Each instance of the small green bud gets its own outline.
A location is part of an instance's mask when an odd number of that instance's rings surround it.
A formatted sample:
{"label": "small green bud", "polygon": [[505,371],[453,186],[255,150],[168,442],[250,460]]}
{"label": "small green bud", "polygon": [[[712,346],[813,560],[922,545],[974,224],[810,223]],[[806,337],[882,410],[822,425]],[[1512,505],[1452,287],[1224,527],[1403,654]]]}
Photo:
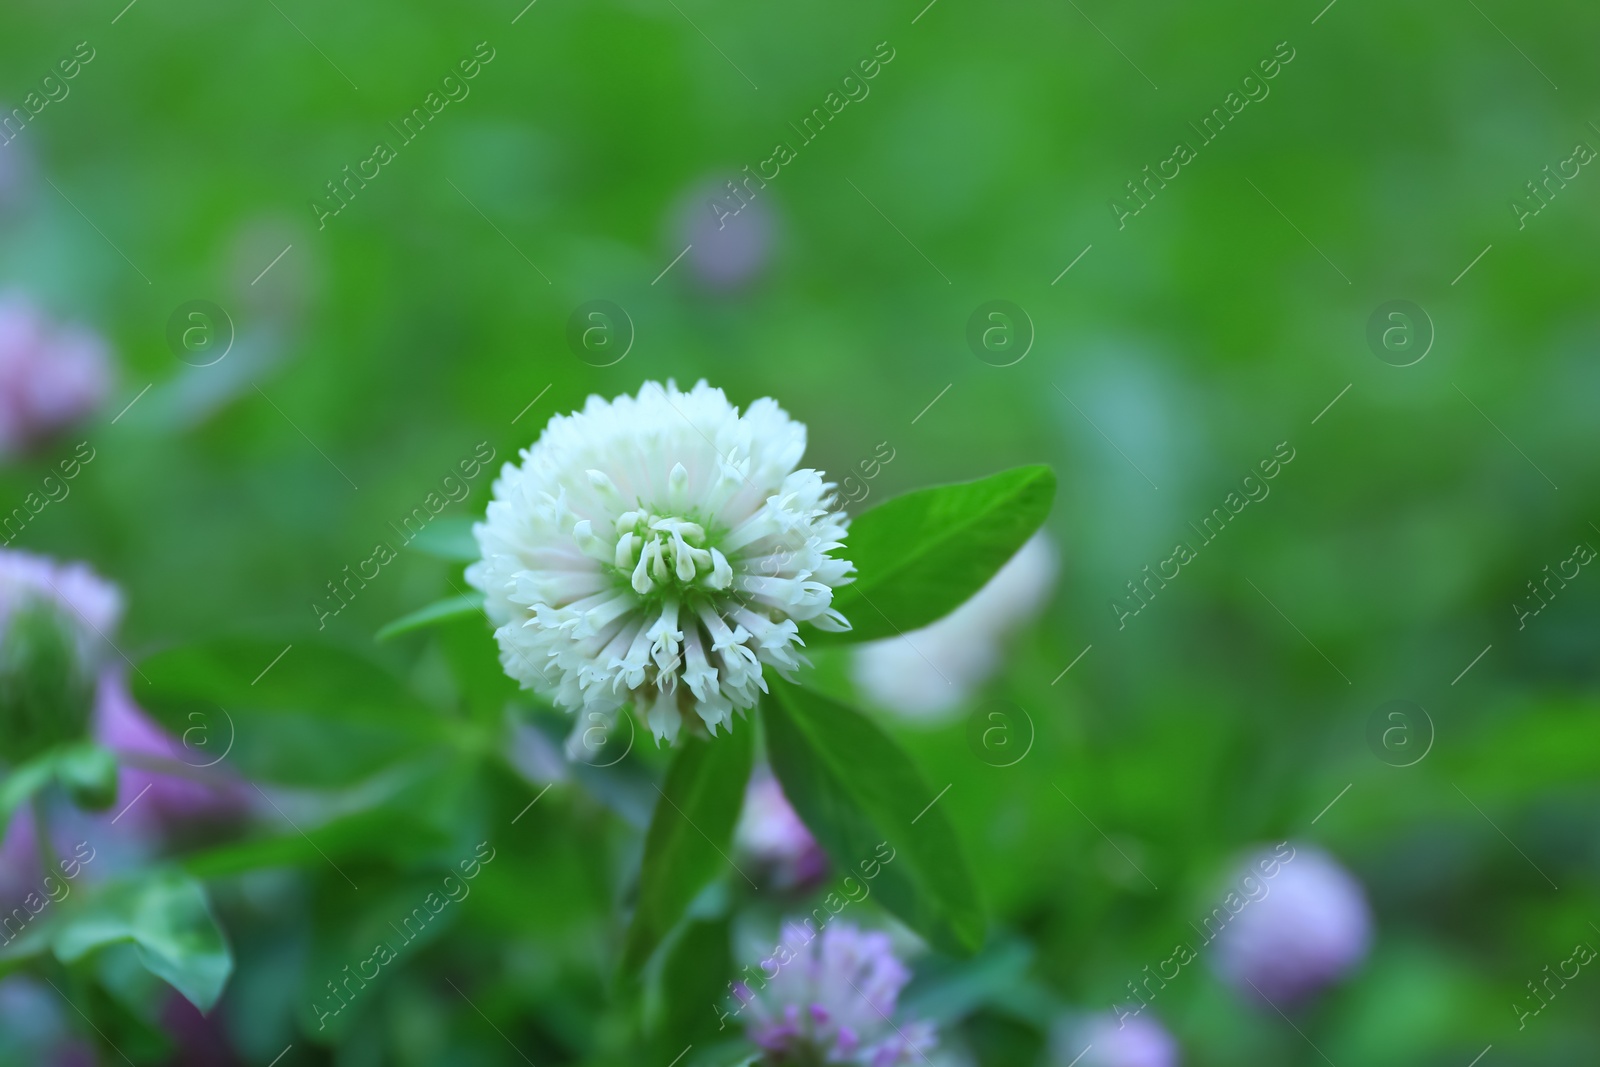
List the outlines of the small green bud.
{"label": "small green bud", "polygon": [[55,762],[57,778],[77,806],[90,810],[101,811],[110,808],[116,802],[118,786],[118,768],[115,756],[109,749],[97,744],[80,744],[61,751]]}
{"label": "small green bud", "polygon": [[33,600],[17,608],[0,638],[0,761],[14,766],[52,747],[83,738],[89,730],[96,682],[78,629],[52,604],[44,600]]}

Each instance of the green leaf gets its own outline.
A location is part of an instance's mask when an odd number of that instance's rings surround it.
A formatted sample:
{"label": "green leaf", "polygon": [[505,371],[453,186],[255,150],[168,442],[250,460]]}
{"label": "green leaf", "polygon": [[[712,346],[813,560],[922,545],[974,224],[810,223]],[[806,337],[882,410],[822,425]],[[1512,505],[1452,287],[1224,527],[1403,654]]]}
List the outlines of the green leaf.
{"label": "green leaf", "polygon": [[0,837],[4,836],[5,830],[15,812],[36,793],[55,780],[58,751],[50,751],[8,772],[0,782]]}
{"label": "green leaf", "polygon": [[839,869],[862,878],[877,864],[873,895],[880,903],[940,949],[963,954],[976,950],[983,941],[986,923],[975,885],[954,831],[936,800],[938,791],[928,786],[903,750],[864,715],[821,695],[773,678],[771,694],[762,704],[770,759],[787,798]]}
{"label": "green leaf", "polygon": [[118,778],[118,764],[113,751],[101,745],[87,743],[68,747],[61,751],[56,763],[56,775],[76,805],[91,810],[101,811],[110,807],[117,800]]}
{"label": "green leaf", "polygon": [[139,962],[153,974],[167,982],[202,1011],[209,1011],[219,998],[232,970],[232,954],[210,909],[204,889],[198,881],[171,870],[152,873],[137,880],[106,885],[54,934],[53,953],[67,965],[109,945],[131,943],[137,948]]}
{"label": "green leaf", "polygon": [[441,624],[465,617],[483,616],[484,595],[475,592],[444,599],[425,606],[385,625],[376,633],[376,640],[385,641],[405,633]]}
{"label": "green leaf", "polygon": [[853,624],[846,634],[809,629],[805,641],[814,645],[876,640],[919,629],[948,614],[980,589],[1043,523],[1055,498],[1056,478],[1048,466],[1018,467],[975,481],[922,489],[889,500],[852,520],[843,552],[856,566],[856,581],[835,591],[833,606]]}
{"label": "green leaf", "polygon": [[343,886],[351,863],[378,863],[402,869],[427,861],[458,840],[461,826],[473,817],[470,805],[481,787],[481,764],[442,755],[420,757],[347,788],[317,792],[314,802],[316,814],[291,814],[292,793],[267,803],[259,829],[269,836],[234,837],[210,849],[187,853],[179,862],[187,873],[206,880],[230,877],[254,869],[297,866],[307,868]]}
{"label": "green leaf", "polygon": [[421,701],[384,668],[354,651],[301,638],[288,647],[275,641],[224,638],[161,652],[142,662],[134,681],[135,700],[186,745],[182,760],[197,766],[214,765],[226,757],[226,765],[258,781],[315,787],[349,785],[409,757],[454,744],[458,728]]}
{"label": "green leaf", "polygon": [[68,790],[76,804],[101,811],[116,800],[117,766],[114,753],[93,742],[80,742],[55,747],[8,772],[0,782],[0,839],[17,810],[43,788],[57,782]]}
{"label": "green leaf", "polygon": [[437,518],[413,536],[406,547],[415,549],[431,556],[453,562],[471,562],[481,558],[482,553],[472,533],[472,528],[476,519],[465,517]]}
{"label": "green leaf", "polygon": [[636,973],[685,913],[696,895],[731,863],[727,856],[752,764],[752,727],[746,722],[713,739],[690,737],[680,740],[675,758],[669,770],[647,834],[636,907],[624,952],[623,969]]}
{"label": "green leaf", "polygon": [[659,978],[660,1000],[660,1018],[655,1035],[655,1045],[662,1062],[668,1062],[687,1046],[700,1043],[719,1032],[719,1010],[731,1010],[729,988],[733,973],[729,916],[717,919],[690,921],[666,952]]}

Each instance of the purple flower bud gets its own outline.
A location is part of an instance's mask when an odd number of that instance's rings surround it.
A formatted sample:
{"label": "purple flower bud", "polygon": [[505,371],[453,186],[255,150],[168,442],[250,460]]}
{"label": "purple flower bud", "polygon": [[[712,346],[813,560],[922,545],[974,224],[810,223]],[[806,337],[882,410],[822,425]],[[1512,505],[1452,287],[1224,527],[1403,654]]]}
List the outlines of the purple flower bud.
{"label": "purple flower bud", "polygon": [[[1365,957],[1371,940],[1371,914],[1361,885],[1330,856],[1314,847],[1298,846],[1286,862],[1279,853],[1262,852],[1242,873],[1263,886],[1265,895],[1247,902],[1217,937],[1213,959],[1216,971],[1240,992],[1253,999],[1264,998],[1277,1007],[1304,1000],[1343,976]],[[1269,877],[1266,872],[1276,865],[1276,874]]]}
{"label": "purple flower bud", "polygon": [[703,286],[714,291],[731,292],[752,282],[766,269],[775,245],[775,219],[769,192],[763,190],[760,178],[740,175],[730,178],[707,178],[693,185],[673,210],[673,256],[692,245],[682,263]]}
{"label": "purple flower bud", "polygon": [[924,1021],[897,1022],[893,1019],[899,995],[911,974],[892,952],[889,936],[880,932],[863,932],[848,923],[829,924],[818,937],[809,924],[787,923],[780,948],[758,966],[766,983],[740,1011],[749,1011],[748,1036],[768,1054],[764,1062],[771,1064],[845,1063],[868,1067],[896,1067],[921,1062],[938,1041],[933,1025]]}
{"label": "purple flower bud", "polygon": [[1178,1067],[1180,1060],[1177,1042],[1160,1023],[1147,1014],[1134,1015],[1130,1013],[1106,1013],[1058,1027],[1055,1033],[1053,1059],[1057,1067],[1063,1067],[1076,1061],[1079,1067]]}
{"label": "purple flower bud", "polygon": [[114,584],[100,577],[84,563],[60,564],[49,558],[18,550],[0,549],[0,629],[18,609],[29,602],[44,600],[59,605],[65,616],[91,636],[107,636],[119,623],[123,608],[121,592]]}
{"label": "purple flower bud", "polygon": [[774,883],[781,888],[794,888],[816,883],[826,874],[828,858],[787,800],[778,782],[769,769],[763,766],[754,773],[747,788],[743,810],[735,835],[737,848],[771,873]]}
{"label": "purple flower bud", "polygon": [[106,342],[97,334],[82,327],[64,326],[49,321],[35,304],[16,292],[0,296],[0,454],[15,453],[39,442],[100,406],[111,389],[112,370]]}
{"label": "purple flower bud", "polygon": [[46,558],[0,548],[0,764],[20,764],[54,746],[83,738],[89,726],[97,673],[107,653],[107,631],[113,629],[121,611],[120,593],[81,564],[61,566]]}

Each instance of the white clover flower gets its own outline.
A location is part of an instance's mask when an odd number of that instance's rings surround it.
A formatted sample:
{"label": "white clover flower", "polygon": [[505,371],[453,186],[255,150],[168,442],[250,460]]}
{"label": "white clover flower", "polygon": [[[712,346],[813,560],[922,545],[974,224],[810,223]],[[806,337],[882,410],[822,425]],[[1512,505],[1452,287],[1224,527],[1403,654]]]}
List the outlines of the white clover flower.
{"label": "white clover flower", "polygon": [[841,547],[848,520],[835,506],[834,486],[813,469],[796,469],[806,446],[806,431],[769,398],[757,400],[743,414],[703,380],[688,392],[647,382],[637,397],[589,398],[582,413],[553,417],[536,443],[501,470],[485,520],[473,528],[484,558],[467,569],[468,582],[483,591],[508,675],[585,720],[609,722],[630,702],[660,740],[673,742],[686,722],[693,731],[731,727],[732,713],[752,708],[765,687],[763,664],[786,676],[802,664],[797,622],[841,632],[849,623],[830,607],[834,588],[848,582],[852,564],[829,554]]}

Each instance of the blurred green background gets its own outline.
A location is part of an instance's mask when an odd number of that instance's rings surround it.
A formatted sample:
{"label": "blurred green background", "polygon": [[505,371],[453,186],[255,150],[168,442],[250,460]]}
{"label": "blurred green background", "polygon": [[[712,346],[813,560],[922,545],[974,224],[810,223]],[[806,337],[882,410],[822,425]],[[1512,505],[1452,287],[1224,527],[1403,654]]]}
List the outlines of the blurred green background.
{"label": "blurred green background", "polygon": [[[962,724],[902,732],[958,825],[1001,933],[1033,946],[1029,978],[1074,1006],[1105,1009],[1203,913],[1240,850],[1287,838],[1328,848],[1368,886],[1378,935],[1365,967],[1292,1024],[1235,999],[1201,968],[1157,1002],[1190,1064],[1462,1064],[1570,1064],[1600,1057],[1591,974],[1520,1032],[1512,1003],[1577,941],[1600,939],[1600,741],[1595,658],[1600,579],[1585,572],[1522,630],[1511,605],[1580,541],[1598,544],[1596,177],[1585,168],[1521,227],[1511,202],[1583,143],[1600,146],[1593,51],[1600,13],[1580,3],[1276,4],[733,4],[696,0],[389,5],[13,2],[0,18],[0,101],[15,105],[84,40],[95,57],[0,155],[20,173],[2,219],[0,281],[107,335],[120,359],[120,385],[100,416],[75,433],[99,452],[70,494],[30,524],[17,546],[92,563],[128,593],[122,646],[133,658],[223,631],[310,639],[325,590],[484,440],[508,459],[553,415],[654,379],[711,380],[740,405],[769,394],[810,428],[809,464],[846,472],[887,440],[897,457],[872,484],[873,498],[1027,462],[1050,462],[1062,480],[1049,530],[1063,557],[1055,599],[986,691],[1026,710],[1038,741],[1015,767],[976,760]],[[517,1063],[482,1019],[431,975],[470,975],[477,1004],[543,1066],[606,1056],[615,860],[631,830],[565,789],[514,844],[445,943],[408,962],[349,1041],[330,1051],[294,1032],[303,959],[352,916],[325,866],[214,883],[240,967],[224,1007],[252,1064],[295,1042],[289,1063]],[[715,284],[719,239],[706,189],[761,161],[883,41],[895,58],[741,213],[756,266],[740,286]],[[1295,462],[1124,629],[1109,604],[1286,440]],[[458,569],[407,550],[320,635],[367,648],[379,626],[462,585]],[[1394,698],[1426,707],[1436,736],[1425,759],[1395,768],[1367,743],[1369,717]],[[174,310],[198,298],[225,310],[235,343],[221,363],[191,367],[167,343]],[[964,1024],[979,1063],[1034,1063],[1043,1038],[996,999]],[[1392,299],[1421,306],[1433,341],[1421,362],[1398,368],[1368,346],[1368,318]],[[621,362],[597,368],[567,341],[574,310],[596,299],[624,309],[634,340]],[[1021,362],[980,358],[966,339],[973,311],[995,299],[1024,309],[1034,340]],[[494,57],[409,145],[390,130],[483,41]],[[1282,42],[1295,56],[1209,145],[1191,130]],[[1199,153],[1121,229],[1109,202],[1181,140]],[[310,202],[382,139],[398,154],[321,229]],[[4,500],[21,499],[70,441],[0,473]],[[438,646],[422,637],[376,649],[399,670],[426,676]],[[407,896],[404,847],[365,860],[378,891]],[[472,802],[515,813],[532,793],[508,775]],[[482,514],[489,477],[447,515]]]}

